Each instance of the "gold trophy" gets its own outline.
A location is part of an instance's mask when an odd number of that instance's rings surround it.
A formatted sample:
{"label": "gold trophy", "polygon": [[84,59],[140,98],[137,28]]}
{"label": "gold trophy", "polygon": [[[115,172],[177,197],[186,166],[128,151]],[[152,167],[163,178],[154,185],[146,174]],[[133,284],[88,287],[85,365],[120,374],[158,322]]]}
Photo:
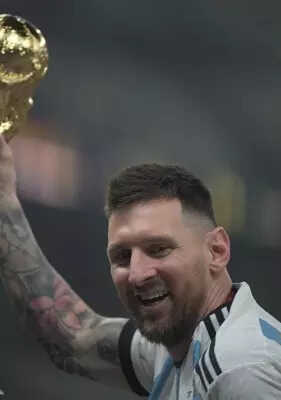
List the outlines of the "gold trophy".
{"label": "gold trophy", "polygon": [[28,111],[33,104],[32,94],[40,79],[46,74],[48,66],[48,53],[45,39],[40,30],[35,27],[30,23],[20,17],[7,14],[0,14],[0,134],[3,134],[8,142],[16,133],[25,120]]}

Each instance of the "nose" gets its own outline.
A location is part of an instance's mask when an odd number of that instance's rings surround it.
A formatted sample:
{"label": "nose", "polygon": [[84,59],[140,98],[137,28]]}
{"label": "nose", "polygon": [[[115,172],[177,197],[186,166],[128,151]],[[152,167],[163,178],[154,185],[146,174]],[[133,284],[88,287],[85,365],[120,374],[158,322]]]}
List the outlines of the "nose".
{"label": "nose", "polygon": [[155,267],[155,260],[152,260],[151,258],[141,251],[136,250],[132,250],[131,258],[130,262],[129,275],[128,280],[130,284],[136,287],[140,287],[144,285],[147,281],[156,277],[157,275],[157,271]]}

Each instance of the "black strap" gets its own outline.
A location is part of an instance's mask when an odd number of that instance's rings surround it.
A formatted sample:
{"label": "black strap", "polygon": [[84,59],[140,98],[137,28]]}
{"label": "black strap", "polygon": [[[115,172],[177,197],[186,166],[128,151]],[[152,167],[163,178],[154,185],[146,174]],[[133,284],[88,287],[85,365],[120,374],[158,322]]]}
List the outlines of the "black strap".
{"label": "black strap", "polygon": [[120,335],[119,340],[119,356],[121,363],[121,367],[124,374],[127,380],[129,385],[134,392],[141,396],[148,396],[149,394],[139,381],[135,373],[131,357],[131,344],[133,336],[136,330],[136,328],[132,320],[128,320],[128,321],[123,328]]}

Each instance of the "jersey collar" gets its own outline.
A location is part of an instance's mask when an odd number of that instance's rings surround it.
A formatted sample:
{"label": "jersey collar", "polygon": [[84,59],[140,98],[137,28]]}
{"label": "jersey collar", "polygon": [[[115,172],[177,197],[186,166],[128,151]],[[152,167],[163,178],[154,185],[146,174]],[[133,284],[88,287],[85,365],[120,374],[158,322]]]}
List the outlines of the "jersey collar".
{"label": "jersey collar", "polygon": [[223,323],[227,318],[228,317],[233,300],[237,291],[237,289],[236,285],[233,285],[230,293],[228,297],[226,302],[214,310],[204,318],[201,322],[203,325],[208,335],[210,340],[212,340],[215,336],[217,331]]}
{"label": "jersey collar", "polygon": [[227,303],[219,307],[203,319],[202,323],[207,332],[210,339],[211,341],[215,336],[217,331],[226,319],[228,317],[231,305],[231,303]]}

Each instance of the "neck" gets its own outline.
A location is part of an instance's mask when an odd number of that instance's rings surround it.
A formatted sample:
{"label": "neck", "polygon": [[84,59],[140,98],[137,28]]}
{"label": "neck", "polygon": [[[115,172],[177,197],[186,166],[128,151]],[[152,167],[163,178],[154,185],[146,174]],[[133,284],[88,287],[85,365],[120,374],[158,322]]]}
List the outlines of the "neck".
{"label": "neck", "polygon": [[191,341],[191,338],[189,338],[174,346],[170,348],[168,348],[168,351],[176,364],[178,362],[184,361],[183,360],[188,352]]}
{"label": "neck", "polygon": [[170,354],[175,362],[181,362],[185,357],[188,352],[190,344],[191,344],[194,331],[201,320],[205,318],[209,314],[217,308],[226,303],[232,288],[232,282],[228,274],[227,275],[224,280],[224,284],[218,283],[214,283],[210,288],[203,306],[199,315],[200,315],[197,322],[194,327],[192,334],[185,338],[179,343],[175,345],[168,348],[167,349]]}
{"label": "neck", "polygon": [[206,298],[204,307],[202,308],[201,319],[205,318],[209,314],[217,308],[226,303],[232,288],[232,282],[230,277],[227,271],[223,275],[220,280],[213,282],[208,291]]}

